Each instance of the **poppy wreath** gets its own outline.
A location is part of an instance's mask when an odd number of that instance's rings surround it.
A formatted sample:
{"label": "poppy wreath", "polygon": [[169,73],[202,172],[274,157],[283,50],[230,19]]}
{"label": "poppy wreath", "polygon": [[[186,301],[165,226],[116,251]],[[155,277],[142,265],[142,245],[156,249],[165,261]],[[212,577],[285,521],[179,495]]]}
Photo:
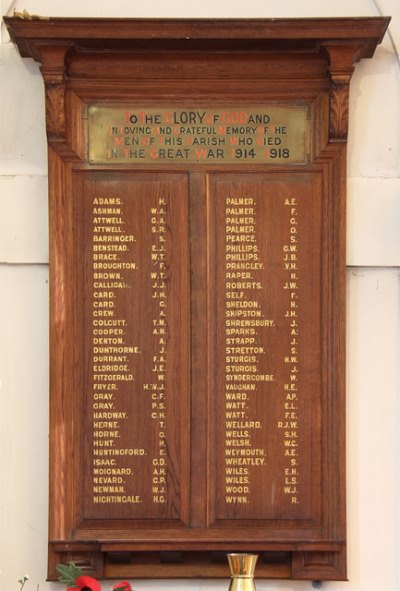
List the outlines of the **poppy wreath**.
{"label": "poppy wreath", "polygon": [[[83,575],[82,570],[72,562],[69,563],[57,565],[56,569],[59,574],[59,581],[69,586],[66,591],[102,591],[100,583],[94,578],[89,576]],[[133,591],[131,584],[127,581],[123,581],[117,583],[112,587],[113,591]]]}

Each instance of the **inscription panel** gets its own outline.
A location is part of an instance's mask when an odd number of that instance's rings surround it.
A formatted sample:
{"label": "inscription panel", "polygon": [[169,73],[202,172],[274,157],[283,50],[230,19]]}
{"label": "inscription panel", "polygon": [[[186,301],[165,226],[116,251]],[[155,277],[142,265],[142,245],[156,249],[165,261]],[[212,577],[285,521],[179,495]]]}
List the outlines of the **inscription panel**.
{"label": "inscription panel", "polygon": [[188,411],[188,235],[188,185],[186,175],[113,175],[112,179],[98,173],[85,175],[81,183],[82,197],[78,210],[78,236],[82,301],[79,324],[81,332],[83,380],[86,403],[85,474],[83,519],[187,519],[188,492],[187,487]]}
{"label": "inscription panel", "polygon": [[320,511],[319,486],[321,475],[321,458],[319,444],[321,436],[321,276],[321,188],[319,175],[295,174],[290,176],[233,174],[211,176],[209,201],[211,206],[215,243],[215,268],[219,270],[213,277],[211,289],[216,330],[213,402],[217,409],[214,430],[216,445],[214,446],[215,494],[213,513],[215,520],[239,519],[288,520],[318,520]]}
{"label": "inscription panel", "polygon": [[282,163],[305,164],[308,157],[308,145],[307,108],[303,106],[285,106],[277,105],[216,108],[188,107],[113,107],[94,105],[88,108],[89,161],[94,164],[99,163],[162,164],[166,162],[231,164],[236,163],[278,164]]}

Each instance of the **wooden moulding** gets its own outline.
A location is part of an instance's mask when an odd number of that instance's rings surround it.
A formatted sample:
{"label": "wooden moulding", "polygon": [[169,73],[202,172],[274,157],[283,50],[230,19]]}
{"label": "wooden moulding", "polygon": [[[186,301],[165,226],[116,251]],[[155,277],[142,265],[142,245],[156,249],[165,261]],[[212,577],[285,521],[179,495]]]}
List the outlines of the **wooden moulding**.
{"label": "wooden moulding", "polygon": [[[56,563],[72,561],[97,578],[229,577],[226,552],[248,551],[260,554],[256,573],[259,578],[346,580],[345,439],[345,172],[349,82],[357,61],[372,57],[388,26],[388,18],[202,20],[154,19],[4,19],[22,57],[31,57],[40,63],[45,86],[49,167],[51,344],[49,578],[56,579]],[[136,111],[168,120],[167,112],[187,116],[197,128],[207,112],[226,119],[221,151],[206,150],[196,160],[181,155],[189,123],[180,121],[169,145],[176,147],[140,162],[139,149],[129,152],[131,160],[94,156],[90,148],[92,107],[126,108],[128,126],[136,120]],[[126,352],[119,361],[112,351],[99,378],[93,326],[124,327],[119,338]],[[305,130],[295,132],[277,124],[267,127],[266,111],[271,106],[306,109]],[[111,286],[99,297],[94,282],[96,265],[102,260],[120,262],[119,287]],[[137,457],[110,464],[113,486],[96,476],[95,461],[107,450],[132,450]],[[101,393],[113,392],[109,418],[99,426],[96,380],[102,380]],[[230,253],[252,252],[250,271],[231,272]],[[260,318],[259,329],[227,332],[228,319]],[[95,248],[95,234],[105,237],[111,229],[122,237],[111,244],[128,244],[127,249]],[[163,145],[151,120],[148,132],[132,131],[139,143]],[[218,133],[210,124],[206,130],[189,132],[204,145]],[[109,126],[117,147],[127,141],[117,123]],[[258,134],[266,147],[264,161],[253,160]],[[240,130],[258,110],[264,114],[246,135]],[[285,160],[295,142],[303,142],[297,161]],[[97,212],[98,199],[111,199],[110,214]],[[254,389],[228,385],[237,382],[259,381]],[[230,463],[230,459],[258,458],[252,463]],[[159,297],[166,309],[162,314],[154,302]],[[93,324],[98,319],[111,319],[109,324]],[[157,384],[152,371],[166,384]],[[227,148],[233,161],[223,158]]]}

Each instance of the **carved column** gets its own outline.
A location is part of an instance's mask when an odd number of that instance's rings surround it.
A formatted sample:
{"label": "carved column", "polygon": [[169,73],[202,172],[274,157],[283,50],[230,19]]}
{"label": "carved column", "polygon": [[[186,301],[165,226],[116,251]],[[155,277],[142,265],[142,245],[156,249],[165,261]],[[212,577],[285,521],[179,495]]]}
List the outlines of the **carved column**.
{"label": "carved column", "polygon": [[46,130],[49,141],[65,141],[66,122],[65,109],[65,56],[69,46],[61,46],[41,46],[40,51],[42,64],[41,69],[45,85],[46,111]]}
{"label": "carved column", "polygon": [[329,138],[331,142],[347,142],[349,107],[349,84],[354,68],[353,64],[358,60],[358,55],[360,49],[358,45],[348,45],[330,44],[329,42],[322,44],[328,55],[329,63],[330,84],[329,89]]}

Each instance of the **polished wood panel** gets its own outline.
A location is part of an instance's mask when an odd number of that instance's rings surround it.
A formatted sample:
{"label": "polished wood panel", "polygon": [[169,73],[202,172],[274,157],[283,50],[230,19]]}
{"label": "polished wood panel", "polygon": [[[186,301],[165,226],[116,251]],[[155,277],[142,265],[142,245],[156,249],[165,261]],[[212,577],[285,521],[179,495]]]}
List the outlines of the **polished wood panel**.
{"label": "polished wood panel", "polygon": [[[55,564],[72,560],[96,577],[227,577],[226,551],[253,551],[260,554],[256,575],[271,578],[346,579],[345,452],[345,191],[349,83],[356,62],[372,55],[389,22],[387,18],[234,20],[80,19],[23,20],[4,18],[21,55],[39,60],[45,84],[49,159],[51,346],[49,579],[56,578]],[[243,143],[241,161],[159,159],[158,163],[90,160],[88,117],[95,107],[142,109],[154,114],[160,110],[238,112],[244,104],[263,111],[266,105],[306,110],[305,157],[294,161],[255,161]],[[182,143],[185,135],[204,141],[204,134],[185,126],[175,136]],[[231,145],[253,141],[251,130],[234,133]]]}
{"label": "polished wood panel", "polygon": [[188,175],[117,175],[77,173],[76,191],[81,197],[76,204],[76,262],[79,299],[77,306],[81,365],[80,380],[85,397],[83,409],[86,429],[84,463],[86,467],[81,526],[94,521],[106,527],[109,520],[166,519],[188,524],[188,494],[190,434],[189,429],[189,370]]}

